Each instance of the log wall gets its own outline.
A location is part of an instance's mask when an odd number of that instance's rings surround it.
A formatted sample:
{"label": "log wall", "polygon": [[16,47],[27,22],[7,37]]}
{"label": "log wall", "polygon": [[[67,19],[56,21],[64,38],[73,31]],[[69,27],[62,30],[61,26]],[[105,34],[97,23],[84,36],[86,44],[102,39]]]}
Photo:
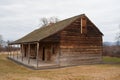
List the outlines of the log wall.
{"label": "log wall", "polygon": [[[62,31],[61,30],[60,45],[60,65],[63,66],[74,65],[83,64],[94,63],[98,63],[102,61],[102,35],[100,33],[91,22],[88,22],[90,21],[86,19],[87,21],[86,20],[87,25],[86,23],[87,27],[86,25],[87,28],[86,29],[88,30],[83,30],[84,31],[85,31],[81,33],[81,20],[79,19],[77,20],[71,24]],[[86,31],[87,31],[87,33],[87,35],[86,33],[85,35]],[[83,35],[82,33],[83,33],[84,33]]]}

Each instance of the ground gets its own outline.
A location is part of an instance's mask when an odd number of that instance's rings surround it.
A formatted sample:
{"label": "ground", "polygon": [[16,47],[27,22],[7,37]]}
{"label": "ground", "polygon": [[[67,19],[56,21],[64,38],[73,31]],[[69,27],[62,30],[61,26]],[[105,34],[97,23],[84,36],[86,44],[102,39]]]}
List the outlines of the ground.
{"label": "ground", "polygon": [[109,61],[116,62],[118,63],[114,64],[109,64],[111,63],[107,64],[101,64],[87,65],[83,65],[71,67],[62,68],[56,69],[40,70],[32,70],[21,65],[19,65],[11,61],[6,58],[8,56],[5,54],[1,54],[0,57],[0,80],[120,80],[120,58],[115,58],[105,57],[102,59],[106,62],[111,62]]}

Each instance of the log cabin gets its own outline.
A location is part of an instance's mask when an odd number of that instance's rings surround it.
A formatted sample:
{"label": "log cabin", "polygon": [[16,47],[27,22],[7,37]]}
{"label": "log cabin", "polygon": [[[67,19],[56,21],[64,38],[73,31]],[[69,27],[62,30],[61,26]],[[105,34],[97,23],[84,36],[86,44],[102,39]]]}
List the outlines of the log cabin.
{"label": "log cabin", "polygon": [[35,59],[37,62],[37,67],[39,62],[48,63],[52,62],[59,66],[68,66],[84,64],[99,63],[102,61],[102,38],[103,34],[96,26],[85,14],[81,14],[58,22],[50,25],[45,26],[35,30],[21,38],[9,44],[10,45],[12,45],[19,44],[21,49],[22,58],[24,57],[28,58],[28,62],[31,59]]}

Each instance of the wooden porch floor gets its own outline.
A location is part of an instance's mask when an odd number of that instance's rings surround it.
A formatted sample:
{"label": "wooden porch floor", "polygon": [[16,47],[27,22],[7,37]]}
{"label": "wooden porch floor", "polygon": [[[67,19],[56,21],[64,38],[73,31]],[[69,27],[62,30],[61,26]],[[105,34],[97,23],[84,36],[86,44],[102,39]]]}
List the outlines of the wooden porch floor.
{"label": "wooden porch floor", "polygon": [[23,57],[23,60],[21,56],[22,55],[17,55],[19,56],[15,55],[13,56],[8,56],[8,60],[9,59],[17,63],[25,66],[33,69],[47,69],[58,68],[59,66],[55,63],[51,62],[39,61],[38,60],[38,65],[37,67],[37,63],[36,59],[30,59],[30,60],[29,62],[27,57]]}

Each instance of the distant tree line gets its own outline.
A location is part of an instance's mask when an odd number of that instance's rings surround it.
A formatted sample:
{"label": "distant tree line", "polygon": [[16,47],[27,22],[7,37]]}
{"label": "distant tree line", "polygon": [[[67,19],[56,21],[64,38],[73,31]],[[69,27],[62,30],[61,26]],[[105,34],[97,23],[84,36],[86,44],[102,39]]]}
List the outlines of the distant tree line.
{"label": "distant tree line", "polygon": [[103,56],[107,56],[116,57],[120,57],[120,46],[116,45],[108,46],[110,45],[104,45],[103,48]]}
{"label": "distant tree line", "polygon": [[119,29],[117,34],[115,38],[116,42],[116,44],[114,45],[108,45],[104,44],[103,47],[103,55],[106,56],[119,57],[120,57],[120,27],[119,25]]}

